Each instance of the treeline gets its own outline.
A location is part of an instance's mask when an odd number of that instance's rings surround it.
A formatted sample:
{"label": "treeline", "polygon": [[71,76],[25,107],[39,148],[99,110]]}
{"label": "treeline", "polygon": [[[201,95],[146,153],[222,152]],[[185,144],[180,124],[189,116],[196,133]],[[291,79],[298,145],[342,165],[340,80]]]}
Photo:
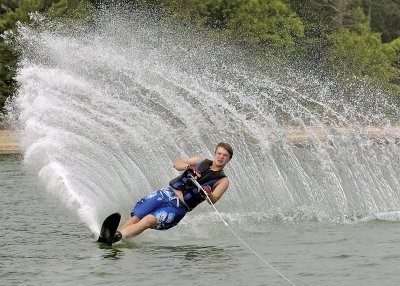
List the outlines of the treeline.
{"label": "treeline", "polygon": [[[139,0],[135,1],[125,1],[136,7],[146,9],[208,29],[225,37],[230,38],[247,48],[256,50],[261,54],[278,54],[288,59],[293,58],[301,59],[305,63],[311,64],[325,73],[340,78],[356,76],[378,83],[396,96],[400,96],[400,0],[226,0]],[[104,4],[111,4],[113,0],[52,0],[0,0],[0,33],[10,30],[15,30],[17,21],[30,22],[28,14],[34,11],[44,12],[54,19],[67,16],[76,19],[90,18],[93,9]],[[0,38],[0,109],[7,98],[15,93],[17,86],[14,79],[19,55]]]}
{"label": "treeline", "polygon": [[379,84],[388,89],[394,96],[400,96],[400,0],[248,0],[149,0],[141,2],[149,6],[161,5],[168,8],[171,16],[194,22],[201,26],[211,29],[238,40],[245,46],[271,53],[277,53],[281,56],[285,55],[289,59],[300,59],[308,66],[312,65],[324,73],[339,78],[362,77],[368,80]]}
{"label": "treeline", "polygon": [[[0,35],[9,30],[16,31],[17,22],[29,23],[31,21],[29,14],[32,12],[39,12],[46,13],[50,17],[55,19],[63,17],[69,17],[75,19],[84,19],[89,18],[93,7],[89,1],[85,0],[0,0]],[[3,107],[7,98],[15,94],[18,87],[15,78],[17,66],[19,58],[18,54],[11,45],[5,43],[4,38],[0,36],[0,120],[4,111]]]}

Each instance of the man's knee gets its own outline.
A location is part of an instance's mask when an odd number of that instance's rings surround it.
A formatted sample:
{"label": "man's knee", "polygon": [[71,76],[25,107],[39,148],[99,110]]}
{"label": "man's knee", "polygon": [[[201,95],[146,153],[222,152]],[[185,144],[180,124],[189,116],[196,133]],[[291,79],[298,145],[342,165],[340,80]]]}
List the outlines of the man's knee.
{"label": "man's knee", "polygon": [[142,223],[145,228],[154,228],[157,224],[157,220],[155,216],[151,214],[150,214],[141,219],[140,222],[141,223]]}
{"label": "man's knee", "polygon": [[134,224],[139,222],[141,220],[136,216],[134,216],[130,218],[129,221],[130,224]]}

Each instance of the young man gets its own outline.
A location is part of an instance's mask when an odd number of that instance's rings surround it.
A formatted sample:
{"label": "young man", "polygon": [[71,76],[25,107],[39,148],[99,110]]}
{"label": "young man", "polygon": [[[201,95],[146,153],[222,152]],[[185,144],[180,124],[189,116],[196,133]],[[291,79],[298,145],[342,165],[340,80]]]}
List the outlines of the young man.
{"label": "young man", "polygon": [[[176,161],[172,166],[179,171],[184,171],[181,175],[171,181],[168,187],[157,190],[143,198],[136,204],[131,213],[131,217],[114,236],[113,242],[117,242],[122,238],[129,238],[138,235],[147,229],[151,228],[159,230],[165,230],[177,225],[182,218],[199,204],[208,198],[214,204],[220,199],[229,186],[229,181],[223,170],[226,165],[231,159],[233,155],[233,148],[227,143],[220,143],[216,146],[213,161],[199,157],[193,157]],[[207,193],[207,197],[202,190],[199,190],[190,178],[195,178]]]}

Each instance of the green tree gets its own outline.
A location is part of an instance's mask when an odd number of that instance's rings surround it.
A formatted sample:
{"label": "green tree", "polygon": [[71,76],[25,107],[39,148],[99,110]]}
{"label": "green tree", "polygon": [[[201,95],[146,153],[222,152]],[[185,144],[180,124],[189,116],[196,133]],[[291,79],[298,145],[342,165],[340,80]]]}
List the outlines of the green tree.
{"label": "green tree", "polygon": [[0,42],[0,114],[3,108],[7,98],[12,95],[15,91],[15,82],[13,79],[15,75],[16,60],[16,56],[12,49],[4,43]]}
{"label": "green tree", "polygon": [[369,15],[370,21],[370,26],[372,31],[382,33],[382,40],[384,43],[388,43],[395,39],[400,37],[400,0],[363,0],[364,12]]}
{"label": "green tree", "polygon": [[[48,10],[50,16],[54,19],[62,18],[67,17],[70,19],[87,21],[86,20],[90,17],[93,6],[86,0],[60,0],[58,1],[51,1],[53,2]],[[80,22],[72,22],[77,24]]]}
{"label": "green tree", "polygon": [[232,17],[243,1],[244,0],[162,0],[164,1],[156,0],[139,0],[140,6],[157,10],[164,6],[172,16],[192,22],[204,27],[222,30],[227,29],[229,21]]}
{"label": "green tree", "polygon": [[259,0],[245,0],[235,12],[229,23],[230,28],[241,38],[244,43],[253,44],[257,44],[274,49],[280,49],[291,50],[294,48],[296,41],[304,36],[304,26],[299,16],[290,9],[289,5],[280,0],[263,1]]}
{"label": "green tree", "polygon": [[391,60],[392,67],[396,70],[395,71],[394,75],[390,78],[390,82],[393,84],[397,85],[398,89],[397,89],[400,93],[400,38],[397,38],[391,42],[384,45],[386,46],[388,50],[393,50]]}
{"label": "green tree", "polygon": [[285,0],[290,6],[301,18],[304,24],[304,37],[297,42],[297,51],[302,54],[304,61],[308,62],[311,60],[318,62],[323,58],[324,52],[329,44],[328,35],[335,31],[334,20],[333,22],[334,8],[330,5],[326,5],[326,3],[319,0]]}
{"label": "green tree", "polygon": [[18,0],[4,0],[0,1],[0,15],[6,12],[11,9],[12,10],[16,8]]}
{"label": "green tree", "polygon": [[342,28],[328,36],[330,44],[326,51],[324,62],[325,69],[330,70],[333,74],[346,76],[348,74],[365,77],[386,84],[391,83],[395,83],[399,73],[399,69],[395,66],[396,58],[396,53],[395,44],[391,45],[383,45],[380,33],[371,32],[369,24],[369,17],[366,16],[361,6],[361,1],[355,0],[346,2],[345,0],[337,0],[337,3],[346,4],[346,13],[342,23]]}
{"label": "green tree", "polygon": [[382,81],[386,81],[397,73],[392,64],[392,61],[394,57],[394,50],[390,47],[382,45],[380,37],[380,34],[368,32],[360,34],[345,28],[344,28],[328,37],[331,42],[331,46],[327,50],[327,56],[325,60],[325,67],[336,74],[345,74],[350,72],[355,75],[378,79]]}
{"label": "green tree", "polygon": [[[1,8],[4,12],[0,15],[0,34],[2,34],[8,30],[15,30],[17,21],[28,23],[30,23],[29,13],[34,12],[39,12],[46,13],[54,19],[60,18],[66,16],[77,19],[88,17],[91,7],[88,1],[84,0],[61,0],[57,1],[51,0],[20,0],[18,1],[5,1],[2,3]],[[6,99],[15,93],[16,87],[14,78],[18,60],[18,55],[11,46],[5,43],[3,38],[0,38],[0,112],[2,112]]]}
{"label": "green tree", "polygon": [[[207,28],[212,28],[221,30],[232,36],[237,37],[245,44],[266,46],[272,48],[284,49],[291,50],[295,46],[295,42],[304,35],[304,26],[300,18],[297,14],[293,12],[287,4],[281,0],[264,1],[260,0],[163,0],[163,5],[176,17],[196,23]],[[146,1],[145,5],[160,5],[160,1]]]}

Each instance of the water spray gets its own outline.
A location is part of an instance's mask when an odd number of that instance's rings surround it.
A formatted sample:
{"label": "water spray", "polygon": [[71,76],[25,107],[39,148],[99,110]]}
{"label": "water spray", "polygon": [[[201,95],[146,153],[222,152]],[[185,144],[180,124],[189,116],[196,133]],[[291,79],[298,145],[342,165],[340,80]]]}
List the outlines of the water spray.
{"label": "water spray", "polygon": [[274,267],[259,254],[254,250],[240,237],[236,233],[229,225],[224,219],[211,200],[207,193],[204,189],[197,181],[192,175],[189,175],[189,179],[195,184],[197,188],[203,192],[206,197],[207,200],[214,209],[215,210],[217,214],[225,225],[240,242],[246,247],[257,257],[267,266],[292,285],[295,286],[297,285],[293,282],[277,269]]}

